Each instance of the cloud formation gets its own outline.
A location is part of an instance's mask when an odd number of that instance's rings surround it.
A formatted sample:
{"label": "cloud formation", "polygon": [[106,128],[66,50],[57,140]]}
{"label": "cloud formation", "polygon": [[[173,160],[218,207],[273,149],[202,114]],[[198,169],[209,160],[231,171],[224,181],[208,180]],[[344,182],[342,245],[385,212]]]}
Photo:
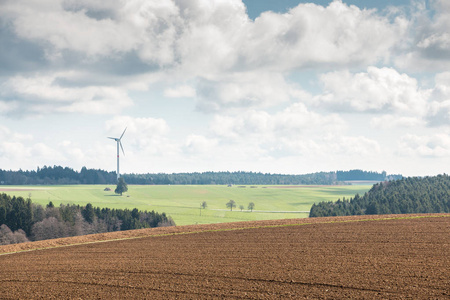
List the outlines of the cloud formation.
{"label": "cloud formation", "polygon": [[[355,66],[374,63],[389,58],[389,51],[406,29],[406,21],[399,17],[393,22],[371,10],[362,10],[335,0],[328,7],[312,4],[301,4],[284,14],[264,13],[254,21],[248,18],[245,6],[240,0],[226,1],[149,1],[137,0],[125,2],[111,1],[106,4],[99,1],[17,1],[7,0],[0,4],[0,15],[9,25],[3,29],[15,36],[9,38],[35,44],[38,48],[36,60],[45,60],[49,71],[11,77],[3,83],[9,94],[3,96],[3,113],[9,114],[29,104],[29,97],[37,97],[43,108],[33,104],[30,113],[45,112],[47,102],[61,107],[46,112],[68,111],[73,112],[83,112],[85,104],[94,106],[97,113],[106,112],[111,101],[119,101],[118,110],[130,104],[131,100],[126,95],[128,89],[146,89],[157,80],[167,80],[167,72],[177,78],[196,79],[196,84],[189,91],[189,95],[197,95],[199,108],[208,112],[232,106],[265,106],[287,101],[302,91],[286,82],[284,73],[303,68],[319,67],[327,69],[351,65]],[[58,81],[62,68],[78,69],[79,76],[74,76]],[[19,91],[23,84],[31,86],[35,83],[43,84],[42,95],[36,95],[37,90]],[[16,99],[16,102],[5,104],[5,99]],[[173,97],[175,90],[168,90],[168,95]],[[132,81],[141,83],[132,87]],[[73,87],[63,86],[69,82]],[[66,105],[61,105],[61,100],[66,101]],[[15,44],[9,39],[9,46]]]}
{"label": "cloud formation", "polygon": [[422,136],[413,134],[410,134],[403,136],[399,143],[399,155],[407,155],[423,157],[450,157],[450,137],[446,134],[435,134],[431,136]]}
{"label": "cloud formation", "polygon": [[302,2],[282,13],[266,11],[253,20],[248,15],[244,0],[132,0],[128,1],[72,0],[2,0],[0,4],[0,134],[1,141],[0,161],[24,161],[34,166],[55,161],[101,167],[109,165],[109,159],[94,160],[115,151],[115,145],[94,141],[83,143],[54,132],[47,141],[33,140],[34,125],[47,118],[59,121],[58,127],[73,129],[67,122],[91,123],[78,131],[100,128],[95,136],[117,136],[127,125],[126,146],[128,164],[144,169],[143,159],[151,166],[173,165],[169,170],[178,171],[176,167],[192,170],[198,167],[216,169],[232,167],[246,169],[273,169],[277,166],[291,170],[300,163],[324,167],[328,163],[334,167],[357,165],[388,169],[383,164],[397,164],[399,153],[442,159],[435,166],[441,166],[449,147],[442,133],[450,130],[450,7],[447,0],[415,1],[410,5],[382,10],[366,9],[338,0],[331,1],[326,6]]}
{"label": "cloud formation", "polygon": [[418,115],[425,113],[426,109],[426,103],[429,92],[419,89],[417,80],[399,72],[391,68],[386,68],[368,67],[367,72],[353,74],[347,71],[341,71],[323,74],[320,79],[324,88],[324,94],[318,96],[315,100],[320,104],[328,105],[334,109],[341,110],[369,111],[382,112],[393,112]]}
{"label": "cloud formation", "polygon": [[448,70],[450,63],[450,34],[448,28],[450,28],[450,8],[447,0],[434,0],[429,2],[431,13],[425,2],[414,2],[416,6],[410,24],[411,35],[409,44],[407,49],[403,55],[396,57],[396,65],[404,69],[416,71],[443,71]]}
{"label": "cloud formation", "polygon": [[110,114],[119,112],[125,107],[131,105],[131,100],[127,95],[126,91],[122,89],[109,86],[96,86],[76,87],[66,86],[58,84],[58,80],[66,78],[65,74],[54,74],[47,76],[37,76],[31,77],[15,76],[10,78],[0,85],[0,96],[3,101],[0,100],[0,113],[23,114],[42,114],[68,112],[75,113],[85,113]]}

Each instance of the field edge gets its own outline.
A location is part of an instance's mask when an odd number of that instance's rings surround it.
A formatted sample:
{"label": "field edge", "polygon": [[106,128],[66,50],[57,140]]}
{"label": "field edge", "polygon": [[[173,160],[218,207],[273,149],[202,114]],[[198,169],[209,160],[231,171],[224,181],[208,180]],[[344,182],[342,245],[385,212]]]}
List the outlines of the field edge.
{"label": "field edge", "polygon": [[189,225],[140,229],[136,230],[120,231],[62,238],[47,240],[0,246],[0,255],[4,255],[30,251],[44,250],[48,249],[88,244],[110,242],[130,239],[187,234],[193,234],[206,232],[253,229],[262,228],[292,226],[301,226],[319,224],[377,221],[405,219],[412,219],[442,217],[450,217],[450,213],[439,213],[435,214],[418,214],[376,215],[366,215],[335,217],[304,218],[296,219],[285,219],[271,220],[251,221],[224,223]]}

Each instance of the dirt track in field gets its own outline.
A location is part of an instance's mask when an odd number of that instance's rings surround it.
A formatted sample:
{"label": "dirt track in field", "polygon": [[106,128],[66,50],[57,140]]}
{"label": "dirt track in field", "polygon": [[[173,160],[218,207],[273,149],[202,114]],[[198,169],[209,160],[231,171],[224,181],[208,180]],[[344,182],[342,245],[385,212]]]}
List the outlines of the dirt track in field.
{"label": "dirt track in field", "polygon": [[[286,220],[209,225],[187,226],[128,232],[128,237],[138,233],[147,237],[63,247],[4,255],[0,256],[0,298],[23,299],[62,299],[66,298],[99,299],[174,299],[222,298],[239,299],[336,299],[345,298],[368,299],[450,299],[450,215],[404,219],[383,219],[371,221],[363,221],[366,217]],[[216,231],[224,228],[235,228],[236,230]],[[172,235],[147,236],[165,233]],[[191,231],[190,234],[172,234]],[[347,219],[360,221],[347,223]],[[277,226],[286,223],[293,226]],[[81,240],[71,242],[87,242]]]}

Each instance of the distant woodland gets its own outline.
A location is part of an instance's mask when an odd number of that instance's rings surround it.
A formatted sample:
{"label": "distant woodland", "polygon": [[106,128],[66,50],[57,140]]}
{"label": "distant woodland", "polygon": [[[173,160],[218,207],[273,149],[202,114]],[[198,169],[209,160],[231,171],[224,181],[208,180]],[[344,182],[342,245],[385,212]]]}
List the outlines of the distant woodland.
{"label": "distant woodland", "polygon": [[109,172],[102,170],[88,169],[84,166],[79,173],[70,168],[58,166],[45,166],[41,168],[38,167],[37,170],[27,171],[20,170],[16,171],[0,169],[0,183],[6,185],[52,185],[56,184],[60,185],[65,184],[113,184],[117,183],[117,179],[116,172]]}
{"label": "distant woodland", "polygon": [[372,214],[398,214],[421,213],[450,213],[450,177],[444,174],[433,177],[427,177],[421,178],[415,177],[377,183],[363,196],[357,195],[349,199],[340,199],[336,202],[321,202],[312,206],[309,217],[338,216]]}
{"label": "distant woodland", "polygon": [[349,171],[337,171],[336,173],[336,177],[337,181],[380,181],[395,180],[403,178],[403,176],[401,175],[389,175],[384,171],[380,173],[368,171],[358,170],[351,170]]}
{"label": "distant woodland", "polygon": [[301,175],[289,175],[247,172],[204,172],[202,173],[185,173],[163,174],[126,174],[124,177],[127,183],[142,184],[178,184],[183,185],[187,184],[198,185],[215,184],[224,185],[228,184],[251,185],[298,185],[302,184],[307,185],[317,184],[324,185],[330,185],[336,183],[336,175],[333,171],[328,173],[324,172]]}
{"label": "distant woodland", "polygon": [[[197,185],[218,184],[223,185],[228,184],[251,185],[329,185],[336,184],[342,181],[362,180],[379,181],[402,178],[402,175],[387,175],[384,171],[381,173],[358,170],[353,170],[349,171],[322,172],[300,175],[289,175],[251,172],[213,172],[175,173],[169,174],[161,173],[153,174],[149,173],[145,174],[122,174],[127,184],[168,185]],[[51,185],[56,184],[60,185],[65,184],[117,184],[116,173],[102,170],[82,168],[79,172],[67,167],[55,166],[45,166],[36,170],[28,171],[18,170],[20,171],[4,170],[0,169],[0,184],[7,185]]]}
{"label": "distant woodland", "polygon": [[19,243],[29,241],[33,241],[57,238],[115,231],[176,225],[172,219],[163,213],[140,211],[136,208],[132,210],[126,209],[114,209],[94,207],[89,203],[85,206],[75,205],[61,205],[57,208],[50,202],[46,207],[32,203],[31,199],[25,199],[21,197],[12,197],[3,193],[0,196],[0,245]]}

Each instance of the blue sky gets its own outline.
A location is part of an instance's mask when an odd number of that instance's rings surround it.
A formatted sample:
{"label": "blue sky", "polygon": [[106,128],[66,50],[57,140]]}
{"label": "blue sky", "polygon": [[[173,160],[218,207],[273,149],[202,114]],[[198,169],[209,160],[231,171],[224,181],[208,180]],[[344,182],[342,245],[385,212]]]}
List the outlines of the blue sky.
{"label": "blue sky", "polygon": [[121,158],[121,171],[128,173],[227,171],[248,171],[299,174],[321,171],[360,169],[408,175],[432,175],[447,172],[450,155],[450,4],[443,0],[386,1],[350,0],[336,1],[200,0],[130,1],[70,0],[0,1],[0,169],[33,169],[45,165],[63,165],[79,170],[83,166],[115,171],[115,143],[105,137],[119,135],[128,126],[123,142],[126,155]]}
{"label": "blue sky", "polygon": [[[312,3],[317,4],[323,6],[328,6],[332,1],[328,0],[312,1],[286,0],[246,0],[242,2],[244,2],[247,8],[248,16],[253,19],[257,18],[262,13],[266,11],[272,11],[278,13],[286,13],[292,8],[297,6],[301,3]],[[394,1],[380,0],[376,1],[370,0],[349,0],[343,2],[349,5],[355,5],[362,9],[376,9],[382,11],[388,6],[407,6],[412,2],[409,0],[400,0]]]}

